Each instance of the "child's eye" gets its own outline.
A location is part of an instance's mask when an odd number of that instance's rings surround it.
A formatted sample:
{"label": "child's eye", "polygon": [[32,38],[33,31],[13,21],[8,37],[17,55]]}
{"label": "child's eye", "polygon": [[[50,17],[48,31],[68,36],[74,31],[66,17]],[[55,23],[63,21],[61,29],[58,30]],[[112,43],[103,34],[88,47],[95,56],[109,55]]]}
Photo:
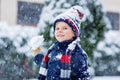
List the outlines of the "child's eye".
{"label": "child's eye", "polygon": [[55,30],[59,30],[59,28],[55,28]]}
{"label": "child's eye", "polygon": [[69,28],[65,27],[62,29],[66,30]]}

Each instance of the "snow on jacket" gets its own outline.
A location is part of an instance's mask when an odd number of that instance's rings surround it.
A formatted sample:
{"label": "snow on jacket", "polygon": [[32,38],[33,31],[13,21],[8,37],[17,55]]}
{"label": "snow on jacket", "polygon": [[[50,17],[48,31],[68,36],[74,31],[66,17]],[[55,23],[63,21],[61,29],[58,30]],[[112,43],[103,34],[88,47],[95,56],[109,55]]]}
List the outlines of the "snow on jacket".
{"label": "snow on jacket", "polygon": [[[69,79],[67,80],[89,80],[89,74],[87,70],[88,70],[87,56],[86,54],[81,47],[80,48],[78,44],[73,51],[71,57],[71,74]],[[60,78],[60,74],[61,64],[60,60],[55,57],[60,54],[64,54],[66,50],[66,49],[71,42],[72,41],[66,41],[64,42],[57,42],[57,44],[56,44],[54,49],[53,49],[49,55],[50,60],[48,62],[48,69],[46,79],[49,80],[63,80]],[[44,57],[40,54],[39,54],[35,56],[34,60],[37,65],[40,66],[42,57]],[[40,79],[38,80],[42,80],[44,79]],[[40,74],[39,77],[41,77]]]}

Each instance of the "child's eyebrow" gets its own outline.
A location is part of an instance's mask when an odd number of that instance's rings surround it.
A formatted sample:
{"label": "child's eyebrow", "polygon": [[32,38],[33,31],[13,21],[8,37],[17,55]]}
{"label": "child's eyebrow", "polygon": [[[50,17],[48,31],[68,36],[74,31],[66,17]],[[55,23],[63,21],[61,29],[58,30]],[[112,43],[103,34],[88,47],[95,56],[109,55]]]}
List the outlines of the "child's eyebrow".
{"label": "child's eyebrow", "polygon": [[62,27],[68,27],[66,25]]}

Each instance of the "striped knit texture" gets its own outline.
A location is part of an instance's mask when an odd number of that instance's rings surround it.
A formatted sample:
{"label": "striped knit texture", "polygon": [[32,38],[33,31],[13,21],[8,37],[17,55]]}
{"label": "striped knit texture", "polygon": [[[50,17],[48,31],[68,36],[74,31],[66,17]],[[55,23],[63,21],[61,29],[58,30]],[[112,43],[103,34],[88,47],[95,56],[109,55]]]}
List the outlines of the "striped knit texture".
{"label": "striped knit texture", "polygon": [[[77,37],[77,39],[73,41],[73,42],[69,44],[67,50],[66,48],[66,53],[64,54],[62,54],[58,56],[55,57],[58,57],[60,59],[61,65],[60,76],[61,80],[67,80],[68,79],[69,80],[70,79],[71,69],[71,54],[73,50],[74,50],[76,45],[77,45],[78,39]],[[48,49],[48,52],[44,57],[42,62],[41,65],[39,72],[39,80],[44,80],[45,79],[47,75],[47,71],[49,58],[48,56],[52,50],[52,47],[49,51]]]}

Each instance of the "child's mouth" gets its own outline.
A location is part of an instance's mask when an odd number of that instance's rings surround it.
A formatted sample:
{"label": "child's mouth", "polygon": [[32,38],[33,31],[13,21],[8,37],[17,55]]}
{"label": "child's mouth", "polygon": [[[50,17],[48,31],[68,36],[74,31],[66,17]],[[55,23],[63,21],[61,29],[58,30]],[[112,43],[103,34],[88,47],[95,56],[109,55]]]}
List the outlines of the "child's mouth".
{"label": "child's mouth", "polygon": [[57,35],[57,37],[64,37],[64,35]]}

